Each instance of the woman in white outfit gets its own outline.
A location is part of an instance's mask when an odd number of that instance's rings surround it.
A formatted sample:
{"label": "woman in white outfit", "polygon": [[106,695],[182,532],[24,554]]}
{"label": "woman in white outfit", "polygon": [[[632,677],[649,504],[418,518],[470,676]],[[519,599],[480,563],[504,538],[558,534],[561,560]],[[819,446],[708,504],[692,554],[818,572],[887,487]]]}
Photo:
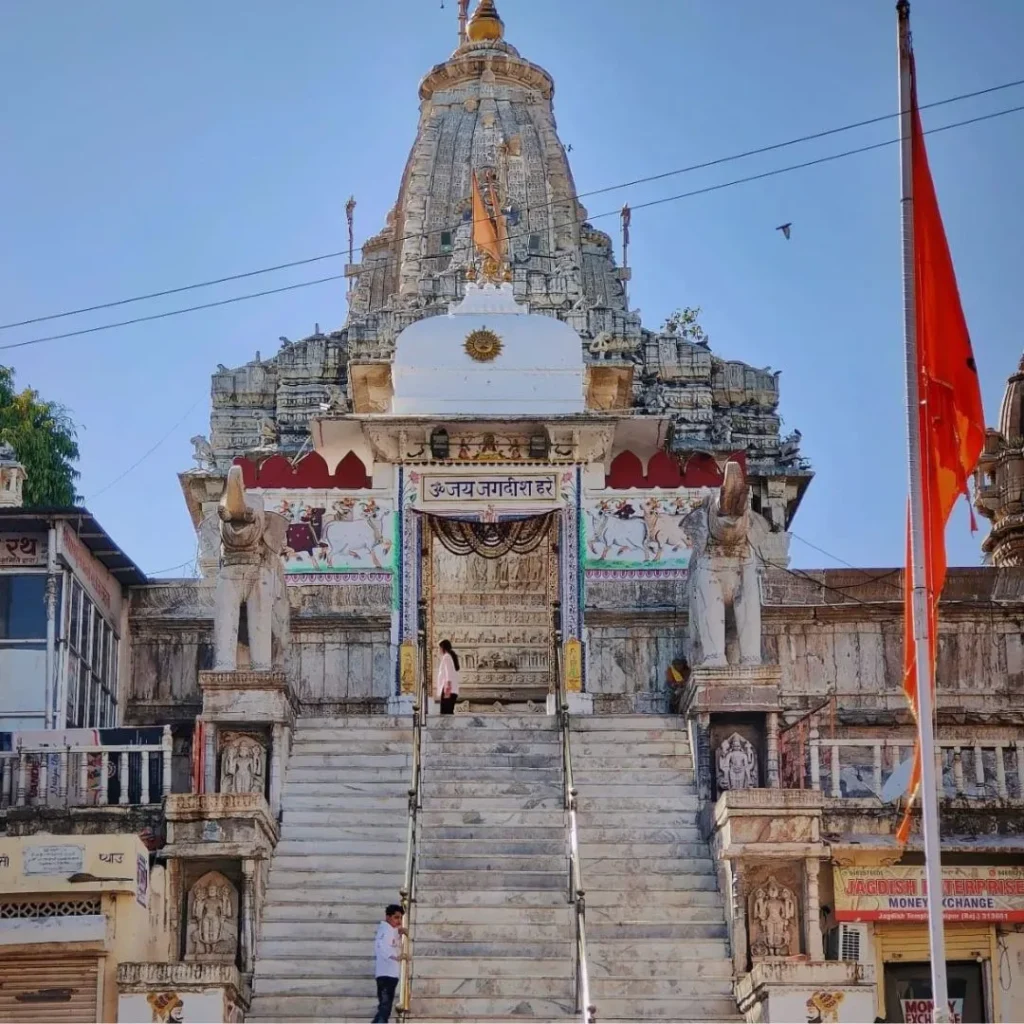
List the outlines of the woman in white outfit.
{"label": "woman in white outfit", "polygon": [[440,704],[440,714],[445,715],[453,714],[459,690],[459,659],[448,639],[440,641],[439,647],[441,655],[438,666],[435,696]]}

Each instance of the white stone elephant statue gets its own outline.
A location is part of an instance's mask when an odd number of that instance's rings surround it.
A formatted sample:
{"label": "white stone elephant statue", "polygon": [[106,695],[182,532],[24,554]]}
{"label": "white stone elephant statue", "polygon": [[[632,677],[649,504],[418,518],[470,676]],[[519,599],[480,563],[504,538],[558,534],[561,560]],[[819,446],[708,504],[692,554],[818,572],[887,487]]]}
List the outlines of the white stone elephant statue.
{"label": "white stone elephant statue", "polygon": [[731,608],[740,665],[761,664],[761,615],[758,565],[761,542],[769,531],[767,522],[750,508],[750,497],[741,466],[735,462],[728,462],[720,491],[707,495],[701,505],[682,520],[694,550],[689,564],[688,597],[689,627],[689,662],[692,667],[721,667],[727,665],[726,625],[727,611]]}
{"label": "white stone elephant statue", "polygon": [[264,510],[262,497],[246,494],[240,467],[232,466],[229,470],[225,489],[217,513],[220,522],[221,558],[216,580],[214,624],[214,671],[229,671],[238,668],[238,638],[240,609],[245,606],[248,637],[249,667],[254,670],[282,668],[290,634],[290,616],[282,558],[287,536],[287,522],[282,515]]}

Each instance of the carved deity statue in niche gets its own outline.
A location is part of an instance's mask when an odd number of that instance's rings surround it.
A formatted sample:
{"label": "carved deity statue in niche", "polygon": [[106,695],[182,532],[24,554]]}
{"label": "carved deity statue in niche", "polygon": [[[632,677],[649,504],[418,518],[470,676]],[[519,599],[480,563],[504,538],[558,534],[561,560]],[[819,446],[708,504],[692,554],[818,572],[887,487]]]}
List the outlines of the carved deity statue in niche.
{"label": "carved deity statue in niche", "polygon": [[266,751],[262,743],[252,736],[241,734],[226,734],[222,745],[221,778],[220,791],[224,793],[265,793],[265,779]]}
{"label": "carved deity statue in niche", "polygon": [[722,742],[717,751],[717,782],[719,791],[758,788],[758,770],[756,753],[752,744],[737,733],[733,734]]}
{"label": "carved deity statue in niche", "polygon": [[758,887],[749,897],[749,917],[752,933],[751,952],[754,957],[784,957],[799,953],[799,943],[797,921],[797,901],[793,892],[770,876],[766,883]]}
{"label": "carved deity statue in niche", "polygon": [[238,894],[231,882],[218,872],[207,872],[193,886],[188,895],[188,924],[186,942],[186,959],[222,962],[233,962],[236,956],[238,941]]}

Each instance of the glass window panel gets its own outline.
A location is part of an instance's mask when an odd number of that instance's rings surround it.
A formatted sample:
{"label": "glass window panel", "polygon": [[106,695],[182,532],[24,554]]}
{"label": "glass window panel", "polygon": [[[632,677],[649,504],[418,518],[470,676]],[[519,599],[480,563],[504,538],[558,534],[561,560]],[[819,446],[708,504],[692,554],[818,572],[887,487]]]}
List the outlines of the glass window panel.
{"label": "glass window panel", "polygon": [[116,636],[111,632],[110,639],[110,667],[107,681],[113,704],[115,708],[118,701],[118,656],[119,644]]}
{"label": "glass window panel", "polygon": [[67,665],[67,696],[66,719],[67,727],[72,728],[77,727],[76,708],[78,685],[79,662],[75,653],[69,653]]}
{"label": "glass window panel", "polygon": [[71,647],[76,651],[81,651],[81,622],[83,593],[81,587],[77,582],[73,582],[71,604],[69,638]]}
{"label": "glass window panel", "polygon": [[103,639],[104,621],[98,612],[94,607],[93,612],[93,624],[91,656],[91,662],[94,672],[99,673],[101,669],[103,653]]}
{"label": "glass window panel", "polygon": [[102,692],[98,678],[95,674],[90,673],[90,693],[89,716],[86,723],[86,727],[95,728],[100,727],[102,710],[101,704],[102,696]]}
{"label": "glass window panel", "polygon": [[90,674],[87,661],[80,661],[79,666],[76,716],[75,727],[85,727],[87,722],[87,706]]}
{"label": "glass window panel", "polygon": [[0,574],[0,639],[46,639],[46,609],[45,594],[46,576],[42,574]]}

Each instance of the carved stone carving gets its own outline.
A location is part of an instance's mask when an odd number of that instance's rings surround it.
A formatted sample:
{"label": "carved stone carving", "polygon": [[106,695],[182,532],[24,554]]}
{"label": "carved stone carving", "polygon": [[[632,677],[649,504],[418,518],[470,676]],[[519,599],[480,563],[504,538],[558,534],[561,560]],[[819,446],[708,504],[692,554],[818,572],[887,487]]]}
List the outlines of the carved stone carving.
{"label": "carved stone carving", "polygon": [[229,470],[225,489],[217,513],[220,521],[221,563],[217,575],[214,616],[214,670],[228,671],[238,669],[238,633],[240,608],[245,605],[248,630],[250,668],[263,671],[282,666],[289,636],[289,608],[281,553],[286,545],[287,523],[282,516],[264,510],[262,496],[246,495],[240,467],[234,466]]}
{"label": "carved stone carving", "polygon": [[266,769],[266,748],[254,737],[246,734],[226,733],[223,737],[221,751],[221,775],[220,792],[232,794],[265,793]]}
{"label": "carved stone carving", "polygon": [[718,791],[749,789],[758,787],[758,769],[756,753],[752,744],[737,733],[733,733],[718,746],[716,763]]}
{"label": "carved stone carving", "polygon": [[695,668],[703,666],[718,667],[727,665],[726,640],[727,610],[732,610],[740,664],[756,665],[761,663],[761,624],[758,564],[759,547],[768,530],[767,522],[749,508],[749,492],[739,463],[729,462],[726,466],[724,482],[719,492],[708,495],[699,507],[682,520],[694,551],[689,568],[688,591],[690,644],[689,663]]}
{"label": "carved stone carving", "polygon": [[753,890],[748,899],[748,912],[751,935],[750,951],[754,958],[785,957],[799,953],[798,901],[792,890],[778,882],[774,876],[770,876],[765,883]]}
{"label": "carved stone carving", "polygon": [[185,959],[190,960],[203,960],[215,962],[234,962],[238,945],[238,893],[230,881],[218,872],[208,872],[199,878],[189,891],[187,907],[188,918]]}
{"label": "carved stone carving", "polygon": [[190,441],[193,447],[193,459],[196,463],[199,470],[208,471],[216,471],[216,458],[213,447],[204,435],[199,434],[192,437]]}

